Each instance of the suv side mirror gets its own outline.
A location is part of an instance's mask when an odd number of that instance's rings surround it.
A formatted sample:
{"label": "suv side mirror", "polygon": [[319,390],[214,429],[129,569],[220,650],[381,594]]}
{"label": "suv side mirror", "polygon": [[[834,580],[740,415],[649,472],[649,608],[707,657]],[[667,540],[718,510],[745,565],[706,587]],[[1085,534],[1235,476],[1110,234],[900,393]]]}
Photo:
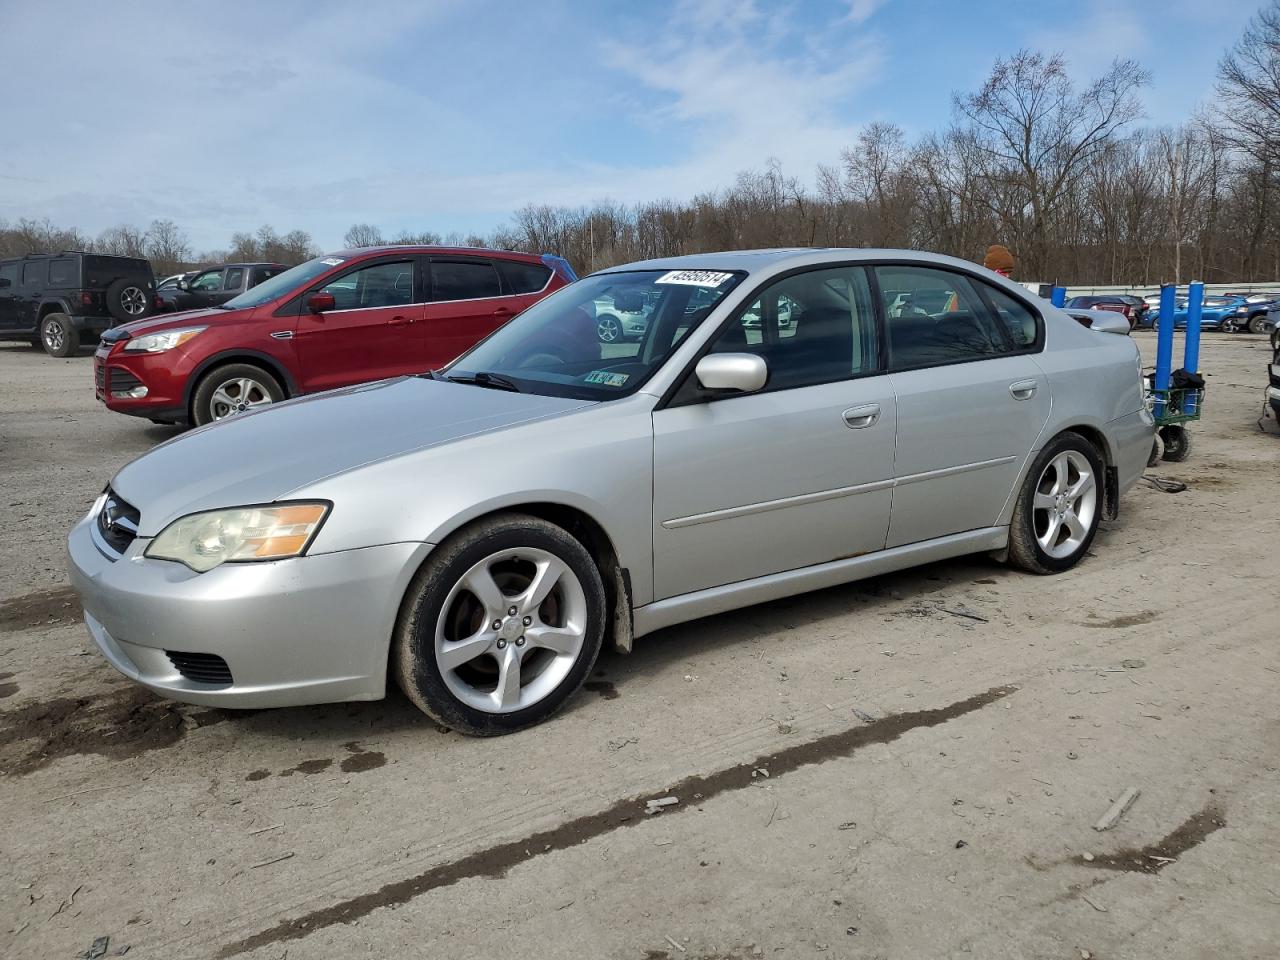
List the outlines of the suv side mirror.
{"label": "suv side mirror", "polygon": [[309,296],[306,302],[306,306],[310,312],[317,314],[335,309],[336,303],[334,295],[330,293],[318,292]]}
{"label": "suv side mirror", "polygon": [[745,353],[726,353],[705,355],[695,366],[695,375],[702,389],[717,393],[748,393],[762,389],[768,381],[768,369],[765,360],[758,355]]}

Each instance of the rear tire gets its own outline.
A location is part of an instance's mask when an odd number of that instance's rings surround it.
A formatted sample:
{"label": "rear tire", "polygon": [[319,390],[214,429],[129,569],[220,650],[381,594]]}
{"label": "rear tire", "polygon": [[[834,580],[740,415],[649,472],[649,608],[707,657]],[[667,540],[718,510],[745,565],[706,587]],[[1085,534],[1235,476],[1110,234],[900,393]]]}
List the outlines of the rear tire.
{"label": "rear tire", "polygon": [[603,642],[606,612],[605,593],[599,570],[587,549],[563,528],[529,515],[512,513],[488,518],[458,533],[434,550],[405,593],[394,637],[391,664],[400,687],[419,709],[447,727],[474,736],[490,736],[513,732],[541,722],[559,710],[583,683],[595,663]]}
{"label": "rear tire", "polygon": [[1265,314],[1257,314],[1250,318],[1248,325],[1249,332],[1253,334],[1262,334],[1266,332],[1266,318]]}
{"label": "rear tire", "polygon": [[1075,565],[1087,552],[1096,533],[1104,508],[1104,466],[1096,448],[1082,436],[1073,432],[1064,432],[1048,443],[1036,458],[1028,472],[1016,504],[1009,532],[1009,558],[1017,566],[1029,572],[1043,575],[1065,571]]}
{"label": "rear tire", "polygon": [[107,288],[106,295],[107,308],[112,317],[122,323],[143,319],[155,312],[152,297],[145,284],[135,280],[125,279],[118,279]]}
{"label": "rear tire", "polygon": [[72,325],[68,316],[61,313],[50,313],[41,319],[39,330],[39,341],[48,355],[59,358],[65,358],[78,352],[80,344],[80,332]]}
{"label": "rear tire", "polygon": [[1188,459],[1191,451],[1191,436],[1184,426],[1174,424],[1160,428],[1159,435],[1163,445],[1161,459],[1167,462],[1183,462]]}
{"label": "rear tire", "polygon": [[286,396],[275,377],[262,368],[251,364],[233,363],[213,369],[202,378],[193,395],[191,411],[192,424],[200,426],[281,401]]}

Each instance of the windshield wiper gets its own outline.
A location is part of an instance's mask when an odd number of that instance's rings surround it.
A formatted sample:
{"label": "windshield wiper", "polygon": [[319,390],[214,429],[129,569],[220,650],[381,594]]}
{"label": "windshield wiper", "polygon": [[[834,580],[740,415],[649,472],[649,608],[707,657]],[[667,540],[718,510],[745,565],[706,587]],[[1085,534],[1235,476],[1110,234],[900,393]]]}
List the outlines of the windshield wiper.
{"label": "windshield wiper", "polygon": [[499,389],[514,392],[521,392],[520,388],[513,380],[498,374],[481,371],[469,376],[456,375],[444,377],[450,382],[475,385],[495,389]]}

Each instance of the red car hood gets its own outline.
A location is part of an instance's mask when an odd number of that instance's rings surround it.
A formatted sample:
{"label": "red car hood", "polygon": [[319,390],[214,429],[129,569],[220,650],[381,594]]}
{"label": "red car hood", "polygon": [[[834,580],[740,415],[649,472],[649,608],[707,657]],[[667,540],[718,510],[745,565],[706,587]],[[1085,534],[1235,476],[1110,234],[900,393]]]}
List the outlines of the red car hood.
{"label": "red car hood", "polygon": [[256,308],[249,308],[238,310],[226,310],[211,308],[191,310],[175,313],[169,313],[121,325],[115,329],[126,331],[130,337],[137,337],[152,333],[196,325],[213,325],[229,321],[245,319]]}

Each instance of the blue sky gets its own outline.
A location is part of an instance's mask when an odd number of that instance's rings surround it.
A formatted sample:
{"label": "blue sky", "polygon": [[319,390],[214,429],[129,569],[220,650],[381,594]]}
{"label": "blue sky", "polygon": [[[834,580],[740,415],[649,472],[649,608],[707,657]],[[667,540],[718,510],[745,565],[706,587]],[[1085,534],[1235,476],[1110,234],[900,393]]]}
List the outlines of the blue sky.
{"label": "blue sky", "polygon": [[116,223],[172,218],[186,229],[197,249],[225,246],[232,232],[266,224],[308,230],[322,247],[335,248],[351,222],[371,221],[385,230],[488,231],[527,202],[575,204],[688,196],[731,183],[736,172],[778,157],[786,170],[810,182],[816,163],[833,163],[865,122],[891,120],[913,135],[946,126],[952,92],[979,86],[995,58],[1023,47],[1064,52],[1078,81],[1095,76],[1117,55],[1138,58],[1154,75],[1144,97],[1150,124],[1175,124],[1212,98],[1215,65],[1261,0],[1078,0],[1069,3],[936,0],[860,0],[591,2],[494,0],[226,3],[199,6],[163,2],[0,2],[6,76],[5,120],[0,126],[0,218],[37,217],[95,233]]}

